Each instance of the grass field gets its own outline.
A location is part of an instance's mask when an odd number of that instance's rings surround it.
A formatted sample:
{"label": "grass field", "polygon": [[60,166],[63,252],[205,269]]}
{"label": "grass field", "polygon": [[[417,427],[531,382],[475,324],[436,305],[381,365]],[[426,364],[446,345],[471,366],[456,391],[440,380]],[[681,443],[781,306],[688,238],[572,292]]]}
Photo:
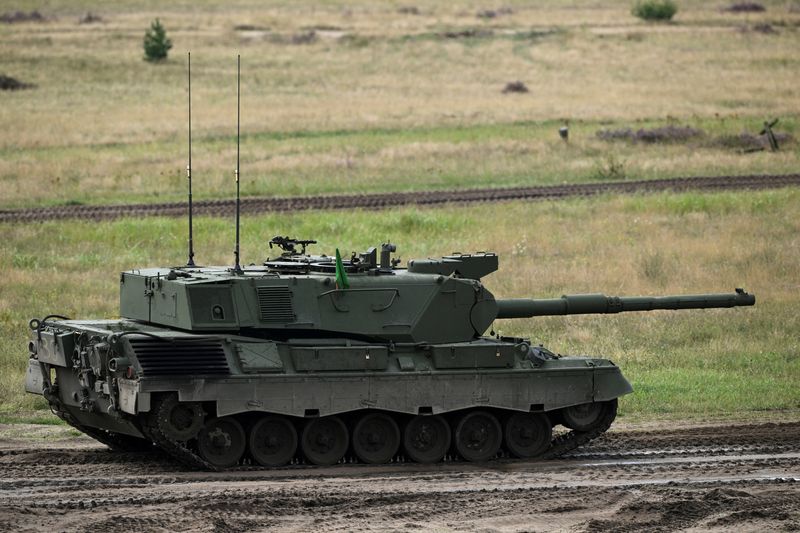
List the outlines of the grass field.
{"label": "grass field", "polygon": [[[746,15],[723,11],[725,4],[680,0],[678,17],[670,24],[648,24],[630,16],[630,1],[504,2],[294,2],[123,1],[99,5],[89,1],[43,0],[20,4],[0,0],[0,13],[37,8],[47,20],[0,25],[0,73],[37,86],[0,94],[0,208],[56,204],[179,201],[184,198],[186,153],[186,51],[192,50],[195,198],[232,198],[235,157],[235,55],[242,53],[242,188],[244,195],[294,195],[585,182],[692,175],[789,173],[800,169],[800,57],[800,8],[793,2],[763,1],[766,12]],[[624,400],[620,412],[627,417],[717,416],[800,409],[800,189],[754,193],[670,194],[533,203],[270,215],[243,219],[244,262],[263,260],[268,238],[279,233],[319,239],[321,249],[362,250],[391,238],[405,258],[489,248],[501,253],[501,271],[485,280],[498,296],[554,297],[566,293],[648,294],[730,291],[740,285],[758,295],[756,308],[509,321],[495,326],[505,334],[529,336],[560,352],[608,356],[620,364],[638,391]],[[118,272],[123,269],[184,262],[186,221],[156,218],[0,225],[0,420],[48,420],[42,400],[23,393],[28,319],[55,312],[75,317],[114,317],[118,308]],[[199,218],[196,227],[197,257],[206,264],[230,263],[233,231],[229,220]],[[141,36],[158,16],[175,44],[168,61],[154,66],[142,60]],[[657,143],[600,139],[598,131],[691,127],[699,134]],[[748,151],[748,143],[771,118],[780,118],[781,151]],[[521,80],[530,92],[503,94],[506,83]],[[78,24],[88,10],[103,18],[102,23]],[[558,127],[569,124],[569,143],[559,140]]]}
{"label": "grass field", "polygon": [[[499,321],[494,327],[504,334],[528,336],[562,353],[603,355],[616,361],[632,381],[637,392],[622,401],[622,415],[649,416],[666,413],[679,417],[800,408],[800,315],[796,312],[800,304],[800,189],[754,193],[680,194],[590,199],[548,203],[511,203],[435,209],[402,209],[379,212],[326,212],[248,217],[243,226],[243,262],[260,262],[267,253],[266,240],[276,233],[318,238],[320,249],[363,250],[388,238],[397,243],[402,259],[453,252],[492,249],[501,254],[501,270],[484,280],[497,296],[556,297],[564,293],[603,292],[611,295],[728,292],[741,285],[758,295],[755,308]],[[185,220],[147,219],[98,223],[82,222],[3,226],[5,237],[0,244],[0,295],[0,416],[43,407],[40,398],[22,393],[26,356],[27,320],[56,311],[76,318],[116,316],[118,306],[118,271],[144,265],[179,264],[184,260]],[[198,259],[208,264],[229,264],[232,234],[228,220],[199,218],[196,230]]]}
{"label": "grass field", "polygon": [[[779,117],[778,131],[798,137],[800,12],[784,1],[765,2],[765,13],[743,15],[723,12],[717,4],[685,0],[673,24],[647,24],[631,16],[629,1],[585,1],[545,3],[505,2],[505,12],[486,2],[276,2],[226,1],[224,10],[214,2],[116,2],[99,8],[95,3],[57,1],[27,2],[50,19],[41,23],[0,24],[0,72],[37,85],[36,89],[0,93],[0,165],[0,207],[65,203],[94,203],[177,200],[183,197],[186,150],[186,50],[193,51],[196,197],[231,197],[235,156],[235,54],[242,53],[242,189],[246,195],[277,195],[513,185],[708,174],[781,173],[795,171],[800,165],[798,142],[788,142],[780,153],[744,153],[732,139],[741,133],[758,134],[764,120]],[[607,142],[596,138],[598,130],[659,127],[682,124],[703,130],[704,135],[666,144]],[[141,42],[145,28],[159,16],[175,44],[168,62],[158,65],[143,62]],[[524,81],[530,93],[502,94],[506,82]],[[103,22],[79,25],[79,17],[91,9]],[[569,122],[570,145],[559,140],[557,129]],[[21,8],[3,0],[0,13]],[[494,18],[477,16],[488,8],[497,11]]]}

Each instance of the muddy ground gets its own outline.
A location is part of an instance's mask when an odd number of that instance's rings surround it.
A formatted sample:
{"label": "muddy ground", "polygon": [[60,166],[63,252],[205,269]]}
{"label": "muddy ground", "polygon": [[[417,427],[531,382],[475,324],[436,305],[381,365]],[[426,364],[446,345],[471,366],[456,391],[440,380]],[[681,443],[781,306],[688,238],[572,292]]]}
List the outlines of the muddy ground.
{"label": "muddy ground", "polygon": [[156,454],[116,453],[60,426],[0,426],[0,530],[27,531],[326,531],[330,530],[545,531],[800,531],[800,422],[756,424],[737,423],[644,427],[618,423],[607,435],[563,459],[537,462],[500,459],[486,464],[451,462],[431,467],[402,463],[373,467],[349,465],[321,468],[300,466],[275,470],[248,468],[222,473],[191,472]]}

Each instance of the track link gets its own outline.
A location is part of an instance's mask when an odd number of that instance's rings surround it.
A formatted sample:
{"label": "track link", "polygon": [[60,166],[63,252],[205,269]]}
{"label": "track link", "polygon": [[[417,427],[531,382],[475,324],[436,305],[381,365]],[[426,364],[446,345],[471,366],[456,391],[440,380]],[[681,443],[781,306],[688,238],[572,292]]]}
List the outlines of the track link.
{"label": "track link", "polygon": [[592,440],[600,436],[608,430],[616,417],[618,402],[615,400],[608,404],[609,408],[604,410],[603,418],[595,429],[586,432],[572,431],[554,438],[551,442],[551,446],[545,453],[538,457],[540,459],[552,459],[557,458],[586,444]]}
{"label": "track link", "polygon": [[[219,471],[219,468],[205,460],[187,447],[186,443],[171,439],[166,435],[157,422],[156,417],[150,416],[145,416],[142,423],[144,432],[153,442],[156,447],[178,462],[193,469],[198,469],[210,471]],[[158,409],[154,409],[150,412],[156,412]]]}

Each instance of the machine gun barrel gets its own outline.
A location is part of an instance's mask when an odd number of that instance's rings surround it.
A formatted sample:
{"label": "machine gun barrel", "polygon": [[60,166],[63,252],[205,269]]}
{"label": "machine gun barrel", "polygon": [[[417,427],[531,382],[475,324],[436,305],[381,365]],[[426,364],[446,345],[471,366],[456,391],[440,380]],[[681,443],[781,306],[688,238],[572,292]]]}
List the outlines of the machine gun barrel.
{"label": "machine gun barrel", "polygon": [[611,297],[601,294],[589,294],[565,295],[560,298],[548,299],[513,299],[497,300],[498,311],[496,318],[523,318],[540,316],[584,314],[609,314],[623,312],[646,311],[662,309],[679,310],[684,309],[723,308],[739,306],[751,306],[755,304],[755,296],[737,288],[735,293],[709,294],[654,297]]}

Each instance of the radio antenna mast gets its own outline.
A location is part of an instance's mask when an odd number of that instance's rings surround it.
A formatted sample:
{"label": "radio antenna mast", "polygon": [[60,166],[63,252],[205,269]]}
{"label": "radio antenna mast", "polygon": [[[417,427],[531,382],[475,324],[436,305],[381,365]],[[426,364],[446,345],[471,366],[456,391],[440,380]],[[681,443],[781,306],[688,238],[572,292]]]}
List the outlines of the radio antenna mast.
{"label": "radio antenna mast", "polygon": [[191,172],[192,152],[192,139],[191,116],[191,53],[187,52],[188,62],[188,163],[186,168],[188,181],[188,209],[189,231],[188,248],[189,246],[187,266],[191,267],[195,267],[193,244],[193,219],[192,190],[192,176]]}
{"label": "radio antenna mast", "polygon": [[235,174],[236,184],[236,233],[235,237],[236,241],[235,246],[235,259],[234,274],[243,274],[240,264],[240,172],[239,168],[240,150],[240,69],[240,54],[237,54],[237,149]]}

